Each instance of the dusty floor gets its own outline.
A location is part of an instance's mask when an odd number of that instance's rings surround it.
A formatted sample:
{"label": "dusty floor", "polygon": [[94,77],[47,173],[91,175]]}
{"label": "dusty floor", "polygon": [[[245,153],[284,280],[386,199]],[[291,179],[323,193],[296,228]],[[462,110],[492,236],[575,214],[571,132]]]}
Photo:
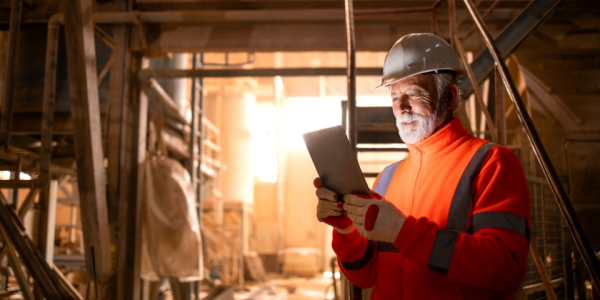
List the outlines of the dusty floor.
{"label": "dusty floor", "polygon": [[[268,273],[266,282],[247,282],[243,288],[239,287],[235,289],[234,300],[323,300],[334,299],[333,279],[331,277],[327,278],[321,273],[311,277],[284,277],[283,275],[275,273]],[[165,294],[163,300],[173,300],[169,289]],[[336,279],[338,297],[340,294],[340,281]],[[201,299],[207,296],[208,292],[203,292],[199,295]]]}
{"label": "dusty floor", "polygon": [[[334,299],[333,283],[332,278],[326,278],[321,274],[317,274],[312,277],[284,277],[279,274],[267,274],[267,280],[263,283],[248,283],[247,287],[248,291],[238,291],[235,295],[235,300],[250,299],[279,300],[313,300]],[[262,293],[261,297],[256,297],[260,289],[267,291]],[[253,292],[255,296],[253,297]]]}

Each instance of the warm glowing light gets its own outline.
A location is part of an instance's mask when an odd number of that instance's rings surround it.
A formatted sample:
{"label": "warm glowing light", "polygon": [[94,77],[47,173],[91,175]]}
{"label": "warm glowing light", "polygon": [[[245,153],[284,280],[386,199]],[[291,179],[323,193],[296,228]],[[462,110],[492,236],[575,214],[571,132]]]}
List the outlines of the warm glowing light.
{"label": "warm glowing light", "polygon": [[[11,172],[9,171],[0,171],[0,180],[10,180],[11,178]],[[29,174],[21,172],[19,178],[22,180],[31,180],[31,176]]]}
{"label": "warm glowing light", "polygon": [[337,279],[339,279],[341,276],[339,272],[335,272],[334,277]]}
{"label": "warm glowing light", "polygon": [[323,276],[327,278],[331,278],[333,276],[332,272],[328,271],[325,271],[323,274]]}
{"label": "warm glowing light", "polygon": [[327,98],[316,97],[312,98],[290,98],[286,99],[286,104],[283,108],[283,114],[281,128],[281,136],[284,147],[290,149],[304,149],[305,145],[302,136],[303,133],[341,124],[341,107],[339,98]]}
{"label": "warm glowing light", "polygon": [[391,107],[392,103],[392,101],[391,96],[387,95],[374,95],[372,96],[357,96],[357,106],[366,107]]}
{"label": "warm glowing light", "polygon": [[187,108],[185,112],[185,117],[188,122],[190,122],[192,118],[192,113],[191,109]]}
{"label": "warm glowing light", "polygon": [[284,89],[284,87],[282,79],[280,76],[276,76],[275,79],[275,87],[277,91],[283,91]]}
{"label": "warm glowing light", "polygon": [[259,181],[273,183],[277,181],[277,150],[278,146],[277,135],[277,113],[275,107],[271,105],[269,106],[255,106],[252,113],[252,142],[253,164],[253,172]]}

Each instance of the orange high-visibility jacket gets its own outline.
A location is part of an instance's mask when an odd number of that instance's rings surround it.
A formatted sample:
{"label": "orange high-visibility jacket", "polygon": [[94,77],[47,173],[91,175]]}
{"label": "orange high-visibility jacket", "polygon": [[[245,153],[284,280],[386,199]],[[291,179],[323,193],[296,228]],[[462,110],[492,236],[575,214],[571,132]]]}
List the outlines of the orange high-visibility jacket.
{"label": "orange high-visibility jacket", "polygon": [[[333,248],[337,255],[340,267],[347,278],[361,288],[375,287],[371,299],[511,299],[523,280],[528,252],[530,209],[530,196],[523,170],[515,154],[509,149],[472,136],[461,126],[459,118],[455,119],[428,138],[409,148],[410,155],[404,160],[387,168],[378,177],[374,190],[385,193],[385,199],[392,203],[408,217],[394,244],[370,241],[360,235],[356,230],[345,236],[334,230]],[[387,171],[389,179],[383,183]]]}

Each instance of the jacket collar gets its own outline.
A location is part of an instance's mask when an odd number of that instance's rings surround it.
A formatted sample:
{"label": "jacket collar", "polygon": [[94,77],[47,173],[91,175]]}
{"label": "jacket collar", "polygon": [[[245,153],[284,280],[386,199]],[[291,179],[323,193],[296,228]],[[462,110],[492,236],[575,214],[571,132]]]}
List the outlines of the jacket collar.
{"label": "jacket collar", "polygon": [[454,117],[449,123],[424,140],[413,145],[407,144],[407,147],[409,151],[409,159],[415,163],[419,163],[422,159],[433,160],[442,157],[451,152],[468,139],[473,136],[461,125],[459,117]]}

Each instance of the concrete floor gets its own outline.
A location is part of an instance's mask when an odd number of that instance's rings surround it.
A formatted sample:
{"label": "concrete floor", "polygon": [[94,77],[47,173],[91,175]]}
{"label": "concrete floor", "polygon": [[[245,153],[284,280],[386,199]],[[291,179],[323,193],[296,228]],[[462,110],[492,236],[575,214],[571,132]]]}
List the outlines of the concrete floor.
{"label": "concrete floor", "polygon": [[[254,299],[269,300],[313,300],[334,299],[332,284],[332,279],[324,277],[323,274],[317,274],[312,277],[285,277],[279,274],[271,273],[267,275],[267,281],[261,284],[249,282],[246,287],[246,291],[238,291],[235,295],[236,300]],[[252,293],[257,293],[261,288],[270,291],[257,298],[252,297]]]}

